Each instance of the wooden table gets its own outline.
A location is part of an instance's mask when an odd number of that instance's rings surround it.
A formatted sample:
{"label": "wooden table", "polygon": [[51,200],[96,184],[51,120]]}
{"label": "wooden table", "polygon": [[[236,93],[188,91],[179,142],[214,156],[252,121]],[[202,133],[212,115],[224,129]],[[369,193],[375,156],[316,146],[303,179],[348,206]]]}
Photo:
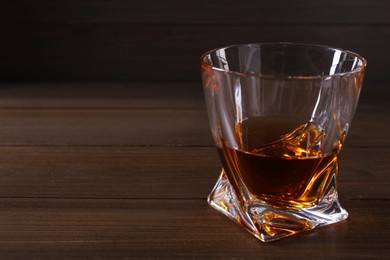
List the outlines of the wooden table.
{"label": "wooden table", "polygon": [[389,258],[390,184],[389,165],[390,146],[389,101],[389,83],[366,83],[351,130],[341,157],[339,192],[342,203],[351,215],[347,221],[272,243],[262,243],[231,221],[207,206],[206,199],[218,176],[220,163],[210,135],[203,101],[201,83],[81,83],[33,84],[1,84],[0,91],[0,259],[21,258],[105,258],[226,259],[276,259],[293,258],[324,259]]}

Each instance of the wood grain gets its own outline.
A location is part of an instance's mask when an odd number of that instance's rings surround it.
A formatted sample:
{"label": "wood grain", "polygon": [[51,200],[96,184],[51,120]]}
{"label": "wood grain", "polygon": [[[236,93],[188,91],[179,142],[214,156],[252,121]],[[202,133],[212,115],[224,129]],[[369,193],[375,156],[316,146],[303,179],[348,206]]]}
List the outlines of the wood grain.
{"label": "wood grain", "polygon": [[212,144],[206,113],[202,110],[145,109],[89,110],[59,110],[55,109],[49,110],[44,109],[38,110],[31,109],[27,110],[0,110],[0,134],[1,138],[0,145],[119,145],[154,146],[158,145],[171,146],[208,146]]}
{"label": "wood grain", "polygon": [[[201,83],[181,82],[170,82],[166,83],[150,82],[86,82],[58,83],[54,82],[41,83],[16,83],[0,83],[0,109],[19,108],[27,109],[36,108],[70,108],[75,109],[92,108],[103,109],[126,108],[156,108],[160,109],[164,108],[185,109],[191,108],[198,109],[205,109],[205,105],[203,99],[203,89]],[[377,84],[372,86],[376,88]]]}
{"label": "wood grain", "polygon": [[[54,108],[91,109],[95,108],[100,109],[129,108],[149,108],[190,109],[205,109],[202,84],[189,82],[105,82],[40,82],[32,83],[2,82],[0,85],[0,109],[20,108],[25,109],[41,108],[49,109]],[[387,82],[364,82],[358,106],[358,112],[361,108],[364,110],[374,108],[386,110],[390,96],[390,89]]]}
{"label": "wood grain", "polygon": [[267,244],[261,243],[233,222],[211,209],[204,200],[105,200],[33,199],[0,199],[0,224],[2,232],[0,234],[0,257],[5,258],[55,258],[59,257],[64,258],[74,257],[83,258],[113,258],[124,257],[134,259],[181,259],[185,258],[208,259],[222,258],[243,259],[265,258],[270,259],[293,258],[302,259],[327,259],[331,258],[346,259],[385,259],[389,254],[388,239],[388,219],[390,206],[389,201],[349,201],[345,203],[351,215],[347,221],[273,243]]}
{"label": "wood grain", "polygon": [[367,84],[362,93],[361,101],[340,159],[339,193],[342,204],[350,214],[347,221],[272,243],[266,244],[260,242],[237,225],[207,206],[206,199],[218,176],[220,163],[210,135],[200,85],[184,83],[100,83],[29,84],[1,84],[0,92],[0,259],[56,259],[61,258],[100,259],[260,259],[387,259],[389,254],[390,228],[388,221],[390,213],[389,166],[389,92],[388,83]]}
{"label": "wood grain", "polygon": [[[205,110],[196,109],[85,109],[4,109],[0,111],[0,145],[100,145],[163,146],[213,146],[211,135]],[[378,108],[360,109],[356,114],[346,145],[351,146],[385,146],[389,144],[388,134],[390,130],[386,119],[389,115],[388,111]]]}
{"label": "wood grain", "polygon": [[[71,198],[80,199],[84,198],[157,199],[169,198],[174,199],[205,199],[217,180],[221,165],[215,148],[211,147],[96,147],[0,147],[0,197],[53,198]],[[341,155],[339,183],[341,201],[347,200],[390,199],[387,178],[388,173],[390,150],[385,148],[346,148]]]}

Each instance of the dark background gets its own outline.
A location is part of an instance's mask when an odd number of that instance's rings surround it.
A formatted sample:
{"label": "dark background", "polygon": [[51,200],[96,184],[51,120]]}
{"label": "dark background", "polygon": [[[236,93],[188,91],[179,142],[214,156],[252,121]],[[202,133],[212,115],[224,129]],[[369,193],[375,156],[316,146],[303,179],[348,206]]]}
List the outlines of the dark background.
{"label": "dark background", "polygon": [[203,52],[213,48],[237,43],[283,41],[324,44],[351,50],[363,55],[368,61],[367,81],[385,81],[390,79],[388,68],[390,33],[390,0],[331,0],[325,1],[321,0],[250,0],[246,1],[228,0],[213,1],[207,0],[188,1],[180,0],[149,0],[135,1],[113,0],[34,0],[8,0],[1,1],[0,14],[1,39],[0,44],[0,81],[179,81],[200,81],[199,55]]}

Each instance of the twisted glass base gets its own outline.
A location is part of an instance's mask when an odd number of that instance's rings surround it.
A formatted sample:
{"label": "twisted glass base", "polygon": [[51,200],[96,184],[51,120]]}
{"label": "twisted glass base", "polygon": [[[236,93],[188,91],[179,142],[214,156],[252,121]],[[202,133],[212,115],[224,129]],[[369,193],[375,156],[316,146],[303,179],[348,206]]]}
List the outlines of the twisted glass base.
{"label": "twisted glass base", "polygon": [[293,235],[301,232],[341,221],[348,217],[347,211],[342,208],[338,200],[336,188],[336,180],[334,175],[327,188],[322,199],[320,199],[318,204],[310,208],[306,208],[282,210],[260,202],[240,203],[223,169],[214,188],[208,197],[208,203],[214,208],[244,227],[251,233],[263,242],[269,242]]}

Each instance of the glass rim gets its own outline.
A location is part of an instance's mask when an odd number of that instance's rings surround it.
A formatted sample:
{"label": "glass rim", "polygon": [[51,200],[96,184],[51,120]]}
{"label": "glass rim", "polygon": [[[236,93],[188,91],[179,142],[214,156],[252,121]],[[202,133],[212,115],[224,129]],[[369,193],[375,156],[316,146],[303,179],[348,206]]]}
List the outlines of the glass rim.
{"label": "glass rim", "polygon": [[[238,44],[234,44],[222,47],[212,49],[203,53],[200,57],[201,67],[209,70],[213,70],[226,73],[233,74],[240,76],[254,76],[259,78],[292,79],[298,79],[302,80],[307,79],[311,80],[316,79],[321,79],[321,80],[338,76],[351,75],[356,73],[360,73],[364,72],[367,65],[367,60],[355,52],[347,50],[340,48],[330,46],[317,44],[298,43],[290,42],[266,42],[264,43],[256,43]],[[205,59],[208,55],[220,50],[235,47],[245,46],[249,46],[254,45],[263,46],[267,45],[269,46],[273,45],[278,46],[288,45],[291,46],[312,47],[324,49],[329,49],[343,52],[349,54],[358,58],[362,62],[362,66],[359,67],[347,72],[337,73],[330,75],[299,76],[283,75],[284,76],[258,73],[248,72],[241,72],[232,70],[228,70],[216,67],[209,64]]]}

